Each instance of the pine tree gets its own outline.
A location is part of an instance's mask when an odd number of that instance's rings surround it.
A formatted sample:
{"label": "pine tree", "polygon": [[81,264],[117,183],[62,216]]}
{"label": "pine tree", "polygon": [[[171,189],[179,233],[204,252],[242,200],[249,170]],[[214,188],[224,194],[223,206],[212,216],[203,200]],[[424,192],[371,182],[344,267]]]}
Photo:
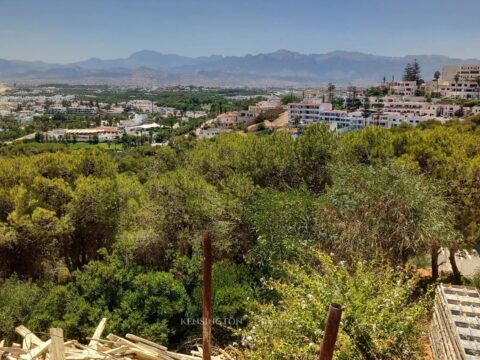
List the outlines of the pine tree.
{"label": "pine tree", "polygon": [[406,81],[414,81],[414,73],[413,75],[414,69],[411,63],[408,63],[405,68],[404,71],[403,80]]}
{"label": "pine tree", "polygon": [[421,71],[420,66],[417,60],[418,59],[414,59],[413,65],[412,63],[408,63],[405,68],[403,78],[404,81],[416,81],[418,86],[419,85],[424,82],[421,76]]}

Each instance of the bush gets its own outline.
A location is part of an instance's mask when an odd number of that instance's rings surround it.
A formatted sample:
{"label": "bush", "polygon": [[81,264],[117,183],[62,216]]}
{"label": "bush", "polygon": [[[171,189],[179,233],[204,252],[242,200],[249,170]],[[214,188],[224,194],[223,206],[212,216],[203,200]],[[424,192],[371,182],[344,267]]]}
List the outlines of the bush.
{"label": "bush", "polygon": [[342,320],[336,346],[335,359],[416,359],[421,353],[419,340],[422,334],[422,323],[425,319],[427,306],[426,301],[421,299],[412,304],[411,300],[416,286],[416,279],[407,277],[403,270],[386,268],[377,264],[366,265],[361,262],[357,263],[351,272],[343,265],[335,265],[330,257],[319,253],[314,253],[312,262],[306,266],[294,265],[286,265],[288,280],[268,282],[267,286],[278,292],[281,300],[276,304],[259,304],[259,312],[253,319],[247,330],[243,332],[245,354],[248,359],[317,359],[324,334],[325,322],[329,304],[338,303],[343,306]]}
{"label": "bush", "polygon": [[313,241],[315,218],[315,209],[319,202],[309,191],[295,190],[281,192],[271,189],[266,189],[261,192],[258,199],[251,208],[251,220],[255,227],[258,239],[256,244],[252,250],[250,259],[255,265],[266,269],[274,267],[275,264],[286,260],[293,261],[301,257],[301,250],[307,248]]}
{"label": "bush", "polygon": [[8,343],[15,339],[14,328],[19,325],[26,324],[31,315],[31,311],[39,300],[44,296],[44,292],[41,287],[30,281],[22,281],[15,277],[0,280],[0,339],[6,339]]}
{"label": "bush", "polygon": [[31,307],[32,314],[29,323],[33,328],[46,332],[50,326],[63,327],[67,338],[85,339],[92,334],[96,326],[102,317],[109,318],[107,331],[124,335],[129,332],[166,344],[169,338],[182,329],[180,318],[184,316],[190,306],[189,298],[182,283],[174,278],[171,273],[155,271],[150,271],[132,264],[116,255],[111,255],[104,261],[92,261],[81,271],[74,272],[74,280],[65,286],[57,286],[48,291],[48,294]]}

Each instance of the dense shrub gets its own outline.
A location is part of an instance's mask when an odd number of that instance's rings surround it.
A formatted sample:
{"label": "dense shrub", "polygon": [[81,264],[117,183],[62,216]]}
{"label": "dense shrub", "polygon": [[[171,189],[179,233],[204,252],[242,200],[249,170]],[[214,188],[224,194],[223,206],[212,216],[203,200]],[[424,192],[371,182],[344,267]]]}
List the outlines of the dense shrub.
{"label": "dense shrub", "polygon": [[341,265],[335,265],[329,256],[314,252],[312,262],[305,265],[286,265],[287,278],[282,281],[270,281],[266,285],[279,293],[280,301],[275,304],[260,304],[258,312],[243,335],[247,359],[318,359],[329,304],[334,303],[342,304],[343,308],[342,320],[335,353],[335,359],[409,359],[421,358],[420,339],[428,305],[422,301],[411,302],[415,287],[416,278],[410,278],[400,269],[391,269],[375,264],[366,265],[361,262],[357,263],[352,271]]}

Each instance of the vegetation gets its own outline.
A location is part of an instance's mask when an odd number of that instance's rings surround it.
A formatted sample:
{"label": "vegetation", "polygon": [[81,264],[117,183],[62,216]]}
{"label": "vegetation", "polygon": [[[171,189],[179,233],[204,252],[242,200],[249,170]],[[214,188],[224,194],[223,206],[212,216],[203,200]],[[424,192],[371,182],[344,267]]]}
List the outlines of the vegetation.
{"label": "vegetation", "polygon": [[424,81],[421,76],[421,72],[419,63],[418,62],[416,58],[413,63],[408,63],[405,68],[403,78],[404,81],[413,81],[417,82],[417,85],[421,85]]}
{"label": "vegetation", "polygon": [[[429,292],[410,265],[430,256],[433,278],[438,276],[437,254],[440,247],[455,249],[477,247],[480,239],[480,201],[478,193],[480,168],[479,120],[475,117],[463,123],[453,121],[445,125],[430,123],[415,128],[404,126],[396,129],[370,128],[340,135],[323,126],[308,127],[297,140],[284,131],[265,136],[225,134],[211,140],[191,141],[182,136],[172,137],[170,146],[158,148],[138,146],[115,152],[99,148],[74,149],[64,144],[16,144],[0,148],[0,337],[13,338],[12,327],[23,322],[39,333],[54,325],[64,327],[67,337],[86,338],[103,315],[111,319],[107,331],[118,333],[133,332],[164,344],[187,347],[200,335],[201,237],[206,229],[214,236],[214,339],[221,346],[237,342],[239,352],[252,359],[313,359],[318,352],[326,313],[330,302],[340,302],[345,308],[336,354],[339,359],[413,359],[422,357],[421,340],[429,307]],[[461,281],[460,275],[452,261],[455,279]]]}
{"label": "vegetation", "polygon": [[283,96],[281,99],[281,103],[285,105],[289,104],[290,103],[296,103],[301,101],[301,98],[297,96],[292,93],[291,94]]}
{"label": "vegetation", "polygon": [[389,90],[387,87],[383,87],[378,86],[374,87],[367,88],[365,94],[370,97],[375,96],[382,97],[380,96],[385,96],[388,94]]}

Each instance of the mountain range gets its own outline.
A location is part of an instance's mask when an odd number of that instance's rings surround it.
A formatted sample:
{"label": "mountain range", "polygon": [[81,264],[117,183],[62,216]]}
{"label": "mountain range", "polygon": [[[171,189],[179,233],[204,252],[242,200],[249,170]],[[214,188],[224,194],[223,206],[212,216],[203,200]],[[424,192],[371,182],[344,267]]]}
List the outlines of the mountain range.
{"label": "mountain range", "polygon": [[143,50],[135,53],[126,58],[110,59],[106,60],[95,58],[68,64],[53,64],[37,61],[25,61],[0,59],[0,80],[9,83],[39,84],[49,82],[84,84],[104,84],[134,86],[197,85],[210,86],[223,86],[227,87],[238,86],[260,87],[277,86],[317,86],[332,82],[338,85],[368,85],[381,82],[384,76],[389,80],[393,77],[400,78],[406,64],[417,59],[420,65],[424,79],[433,79],[433,73],[444,66],[465,63],[480,63],[480,59],[462,59],[436,55],[412,55],[401,57],[380,56],[358,52],[338,51],[322,54],[304,54],[286,50],[242,56],[226,56],[216,55],[200,57],[190,57],[172,54],[164,54],[150,50]]}

